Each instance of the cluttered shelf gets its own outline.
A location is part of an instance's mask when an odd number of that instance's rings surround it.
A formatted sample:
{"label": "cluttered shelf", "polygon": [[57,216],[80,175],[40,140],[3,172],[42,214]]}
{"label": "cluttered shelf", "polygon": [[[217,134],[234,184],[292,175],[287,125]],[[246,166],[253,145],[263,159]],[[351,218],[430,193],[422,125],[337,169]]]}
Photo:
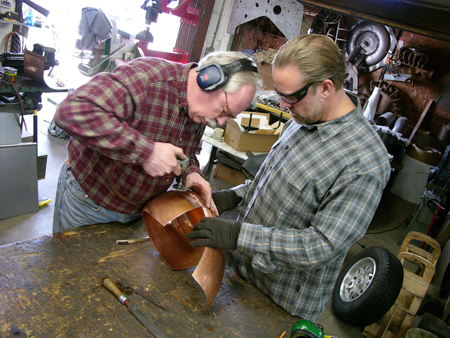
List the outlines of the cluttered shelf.
{"label": "cluttered shelf", "polygon": [[[60,89],[55,87],[51,88],[46,84],[36,81],[26,76],[21,75],[17,75],[16,79],[14,83],[17,88],[19,92],[28,93],[38,92],[42,93],[59,92],[66,92],[70,89],[61,87]],[[0,93],[8,93],[13,92],[12,86],[5,82],[0,82]]]}

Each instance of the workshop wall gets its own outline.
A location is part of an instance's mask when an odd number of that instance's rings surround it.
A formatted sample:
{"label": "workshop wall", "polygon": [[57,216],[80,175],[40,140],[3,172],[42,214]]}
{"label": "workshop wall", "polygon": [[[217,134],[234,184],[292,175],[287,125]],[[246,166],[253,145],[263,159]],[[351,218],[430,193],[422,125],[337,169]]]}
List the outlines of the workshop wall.
{"label": "workshop wall", "polygon": [[[403,46],[425,45],[429,47],[429,55],[435,59],[436,65],[431,77],[419,78],[411,83],[396,81],[387,81],[399,89],[402,102],[402,115],[408,118],[412,127],[417,123],[428,101],[436,97],[450,78],[450,64],[448,61],[450,58],[450,43],[438,40],[424,36],[403,31],[399,33],[398,40],[403,40]],[[450,122],[450,112],[433,103],[420,127],[420,129],[434,137],[438,136],[442,127]],[[368,91],[370,81],[377,80],[382,72],[382,68],[370,73],[360,75],[360,86],[359,91],[366,92]],[[409,66],[402,65],[400,68],[401,73],[410,74],[411,70]]]}
{"label": "workshop wall", "polygon": [[[450,43],[425,36],[404,31],[394,30],[397,40],[402,42],[404,46],[424,45],[429,47],[429,54],[435,61],[434,71],[430,72],[427,76],[419,77],[412,82],[386,81],[398,89],[401,102],[399,114],[408,118],[410,133],[419,120],[428,102],[437,96],[450,78]],[[267,51],[271,49],[279,49],[287,40],[277,27],[267,17],[260,17],[237,27],[232,44],[231,49],[252,53],[256,51]],[[450,112],[433,103],[420,126],[418,133],[427,134],[427,137],[437,138],[443,127],[450,123]],[[383,67],[368,73],[360,72],[358,77],[359,81],[358,92],[370,96],[373,86],[373,81],[379,80]],[[321,11],[310,6],[305,6],[302,21],[301,34],[307,34],[308,30],[314,26],[315,19]],[[359,19],[343,16],[340,23],[340,28],[351,28]],[[421,71],[402,64],[400,71],[405,74],[413,74]],[[339,44],[340,49],[345,49],[345,42]],[[395,48],[394,55],[399,50]],[[441,144],[441,149],[446,146]],[[428,144],[433,143],[428,140]]]}

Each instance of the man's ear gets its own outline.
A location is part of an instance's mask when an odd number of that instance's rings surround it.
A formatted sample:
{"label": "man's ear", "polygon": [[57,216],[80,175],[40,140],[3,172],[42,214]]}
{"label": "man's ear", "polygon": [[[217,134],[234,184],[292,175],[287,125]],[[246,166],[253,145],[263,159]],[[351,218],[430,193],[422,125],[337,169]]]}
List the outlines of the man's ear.
{"label": "man's ear", "polygon": [[322,95],[325,95],[323,96],[328,97],[332,92],[335,88],[334,83],[331,79],[327,79],[323,81],[321,85],[322,87]]}

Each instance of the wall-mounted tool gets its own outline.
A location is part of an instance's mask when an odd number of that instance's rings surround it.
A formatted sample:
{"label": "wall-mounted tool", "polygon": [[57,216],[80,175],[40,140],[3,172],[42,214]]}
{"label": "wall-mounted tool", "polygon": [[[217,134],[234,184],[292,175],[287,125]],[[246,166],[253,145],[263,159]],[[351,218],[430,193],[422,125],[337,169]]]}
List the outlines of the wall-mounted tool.
{"label": "wall-mounted tool", "polygon": [[129,303],[127,296],[119,290],[117,286],[111,278],[107,277],[107,278],[103,279],[103,284],[105,287],[107,289],[115,295],[121,303],[126,305],[130,311],[149,331],[154,337],[159,338],[166,338],[166,337],[155,324],[152,323],[138,308],[133,305]]}
{"label": "wall-mounted tool", "polygon": [[185,179],[185,173],[187,170],[189,166],[189,158],[186,158],[182,160],[181,159],[177,159],[180,166],[181,166],[182,170],[181,176],[177,177],[177,183],[173,185],[173,188],[177,190],[186,190],[186,187],[184,183]]}

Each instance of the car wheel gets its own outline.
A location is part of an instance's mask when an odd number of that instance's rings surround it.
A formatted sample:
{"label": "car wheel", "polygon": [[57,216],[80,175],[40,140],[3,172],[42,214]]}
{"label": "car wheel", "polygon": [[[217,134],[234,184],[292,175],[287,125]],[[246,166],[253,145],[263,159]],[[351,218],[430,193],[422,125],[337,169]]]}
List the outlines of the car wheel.
{"label": "car wheel", "polygon": [[385,315],[395,302],[400,292],[403,281],[403,267],[399,259],[389,251],[382,247],[370,247],[356,254],[341,271],[333,291],[332,300],[332,307],[337,317],[347,324],[355,326],[366,326],[375,322]]}

